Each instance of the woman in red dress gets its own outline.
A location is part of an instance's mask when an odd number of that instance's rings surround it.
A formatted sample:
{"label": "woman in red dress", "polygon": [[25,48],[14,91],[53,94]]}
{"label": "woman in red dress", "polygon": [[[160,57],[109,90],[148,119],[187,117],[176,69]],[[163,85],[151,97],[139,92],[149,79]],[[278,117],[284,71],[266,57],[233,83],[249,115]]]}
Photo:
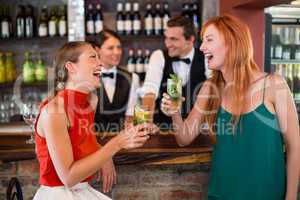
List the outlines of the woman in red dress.
{"label": "woman in red dress", "polygon": [[70,42],[66,44],[57,52],[54,64],[55,70],[55,90],[51,97],[50,97],[42,103],[40,113],[36,121],[35,128],[35,137],[37,158],[40,164],[40,186],[33,200],[55,200],[62,199],[66,200],[71,199],[81,200],[85,199],[92,200],[108,200],[110,198],[92,188],[88,183],[92,176],[109,161],[119,150],[140,147],[145,143],[152,128],[147,124],[135,126],[123,131],[101,148],[97,142],[94,130],[94,115],[97,102],[97,96],[91,92],[100,86],[100,62],[97,53],[89,43],[83,42]]}

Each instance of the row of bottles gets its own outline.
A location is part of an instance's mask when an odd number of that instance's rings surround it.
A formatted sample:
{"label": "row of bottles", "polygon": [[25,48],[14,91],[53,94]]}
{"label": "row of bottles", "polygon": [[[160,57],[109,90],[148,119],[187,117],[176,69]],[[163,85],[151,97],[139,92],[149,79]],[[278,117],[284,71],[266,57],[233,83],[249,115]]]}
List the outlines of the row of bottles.
{"label": "row of bottles", "polygon": [[34,61],[33,63],[32,56],[33,55],[29,52],[25,52],[24,56],[25,58],[24,62],[22,66],[22,71],[23,69],[22,75],[24,84],[25,83],[32,83],[46,81],[47,79],[47,71],[44,63],[41,58],[41,53],[36,54],[38,58],[35,63]]}
{"label": "row of bottles", "polygon": [[[154,3],[156,4],[148,3],[146,5],[146,9],[145,13],[143,17],[141,15],[140,8],[140,4],[137,2],[132,3],[129,2],[125,3],[117,3],[116,26],[116,30],[118,34],[123,35],[139,35],[144,34],[148,36],[151,35],[155,35],[159,36],[162,35],[167,26],[167,23],[171,16],[169,9],[169,5],[167,2],[163,3]],[[102,7],[99,2],[96,6],[93,4],[88,4],[86,11],[86,32],[88,35],[99,34],[103,28],[104,19],[103,14]],[[187,17],[191,19],[194,23],[198,31],[200,22],[198,3],[182,3],[182,15]]]}
{"label": "row of bottles", "polygon": [[38,18],[35,17],[34,12],[35,8],[31,5],[18,5],[15,20],[14,26],[13,23],[8,6],[2,6],[0,9],[0,18],[1,26],[0,33],[0,38],[10,38],[14,37],[21,38],[25,38],[23,37],[29,38],[37,36],[42,37],[46,37],[48,36],[53,37],[58,35],[62,37],[67,35],[67,19],[66,8],[64,4],[59,8],[56,6],[51,6],[50,10],[50,14],[49,14],[47,6],[44,6],[41,10]]}
{"label": "row of bottles", "polygon": [[282,45],[282,44],[277,42],[271,45],[271,59],[276,59],[291,60],[300,60],[300,45]]}
{"label": "row of bottles", "polygon": [[97,6],[96,7],[92,4],[88,4],[86,18],[86,31],[87,35],[99,34],[103,29],[103,22],[104,20],[101,8],[101,4],[99,3],[95,5]]}
{"label": "row of bottles", "polygon": [[274,65],[275,73],[276,73],[282,76],[286,79],[287,83],[291,90],[293,94],[296,99],[300,99],[300,63],[294,63],[292,64],[278,64]]}
{"label": "row of bottles", "polygon": [[10,83],[15,81],[16,79],[16,67],[13,58],[13,53],[11,52],[4,53],[0,52],[0,84],[6,83]]}
{"label": "row of bottles", "polygon": [[148,69],[149,60],[150,56],[150,50],[146,49],[143,53],[142,49],[136,49],[138,50],[130,49],[129,49],[127,62],[127,66],[126,66],[128,71],[134,73],[132,72],[139,73],[145,73]]}
{"label": "row of bottles", "polygon": [[[169,3],[164,3],[162,7],[160,3],[155,3],[155,9],[153,9],[153,5],[149,2],[146,6],[146,12],[144,16],[144,25],[142,25],[142,20],[140,12],[140,5],[136,2],[132,4],[127,2],[125,5],[125,11],[124,8],[124,4],[120,3],[117,4],[116,27],[117,32],[121,35],[139,35],[143,33],[146,35],[162,35],[167,26],[167,22],[171,17],[169,9]],[[142,30],[143,27],[143,32]]]}

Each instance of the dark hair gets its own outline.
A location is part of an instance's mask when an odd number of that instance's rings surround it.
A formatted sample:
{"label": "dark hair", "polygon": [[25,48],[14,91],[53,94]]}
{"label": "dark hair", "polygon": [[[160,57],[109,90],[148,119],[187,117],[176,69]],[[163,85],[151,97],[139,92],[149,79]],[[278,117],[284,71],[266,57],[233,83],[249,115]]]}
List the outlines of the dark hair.
{"label": "dark hair", "polygon": [[119,35],[115,32],[111,30],[107,29],[105,29],[100,32],[98,37],[97,37],[96,41],[92,41],[90,42],[94,48],[96,46],[100,48],[101,48],[101,47],[108,38],[111,37],[118,39],[120,42],[121,44],[121,39]]}
{"label": "dark hair", "polygon": [[66,82],[68,79],[68,72],[65,66],[66,62],[70,62],[77,63],[78,61],[79,56],[81,55],[82,51],[81,47],[88,45],[92,45],[90,43],[82,41],[76,41],[74,42],[69,42],[63,45],[56,53],[53,65],[55,73],[54,76],[54,88],[52,94],[51,94],[49,99],[53,98],[56,95],[58,91],[64,89]]}
{"label": "dark hair", "polygon": [[190,39],[191,35],[192,37],[193,35],[196,40],[196,31],[194,25],[194,24],[191,19],[188,18],[183,16],[177,16],[172,18],[167,22],[167,26],[170,27],[182,27],[183,29],[183,34],[185,38],[186,39]]}

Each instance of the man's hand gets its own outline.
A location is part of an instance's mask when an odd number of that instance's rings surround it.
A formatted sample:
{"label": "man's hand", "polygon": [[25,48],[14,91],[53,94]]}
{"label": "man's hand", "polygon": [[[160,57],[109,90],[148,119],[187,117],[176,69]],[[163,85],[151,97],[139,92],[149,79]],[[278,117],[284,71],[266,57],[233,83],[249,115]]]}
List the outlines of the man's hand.
{"label": "man's hand", "polygon": [[110,160],[106,162],[100,170],[99,172],[100,176],[98,178],[102,177],[103,192],[105,193],[109,192],[112,188],[113,184],[116,184],[116,176],[117,176],[114,164],[112,159],[110,159]]}

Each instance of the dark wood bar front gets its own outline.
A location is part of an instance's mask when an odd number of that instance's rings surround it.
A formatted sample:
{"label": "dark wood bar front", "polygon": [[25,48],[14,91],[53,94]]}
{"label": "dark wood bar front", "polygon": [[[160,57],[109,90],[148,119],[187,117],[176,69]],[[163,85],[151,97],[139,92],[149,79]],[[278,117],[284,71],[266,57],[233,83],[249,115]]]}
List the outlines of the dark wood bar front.
{"label": "dark wood bar front", "polygon": [[[172,132],[162,132],[151,137],[142,148],[130,150],[124,150],[117,154],[114,158],[115,163],[119,165],[126,164],[172,164],[195,163],[201,163],[210,161],[211,146],[208,137],[204,135],[200,135],[191,145],[184,147],[179,147],[176,142]],[[6,124],[0,125],[0,160],[3,162],[17,161],[22,160],[35,159],[35,154],[34,145],[26,143],[30,136],[30,128],[23,123],[13,123],[5,125]],[[118,133],[109,132],[96,133],[99,143],[104,144]]]}

